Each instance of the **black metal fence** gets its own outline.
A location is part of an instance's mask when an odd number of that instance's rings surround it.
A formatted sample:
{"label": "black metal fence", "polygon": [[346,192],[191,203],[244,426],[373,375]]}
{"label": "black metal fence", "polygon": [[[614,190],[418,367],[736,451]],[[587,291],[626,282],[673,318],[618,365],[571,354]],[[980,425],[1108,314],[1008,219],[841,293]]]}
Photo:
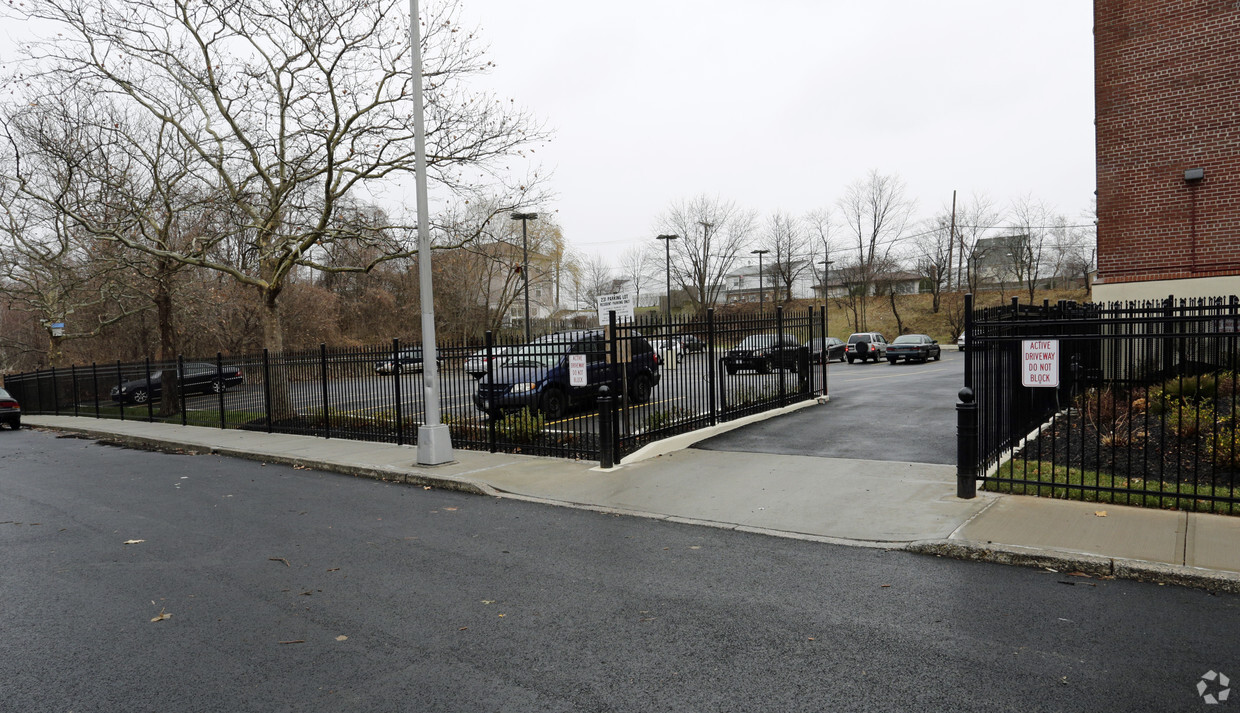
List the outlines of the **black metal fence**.
{"label": "black metal fence", "polygon": [[[529,342],[487,336],[483,344],[448,344],[438,346],[439,410],[457,448],[523,453],[615,462],[653,441],[816,397],[826,382],[826,364],[812,363],[808,344],[826,331],[822,311],[811,308],[793,316],[780,309],[762,316],[718,318],[709,310],[704,320],[663,323],[650,319],[546,335]],[[28,413],[131,419],[416,445],[418,426],[425,423],[427,386],[420,346],[395,341],[381,346],[257,354],[157,362],[78,365],[5,376],[4,384]],[[171,409],[163,405],[163,383],[171,384]],[[734,355],[737,345],[757,347]]]}
{"label": "black metal fence", "polygon": [[1240,514],[1240,440],[1237,433],[1237,365],[1240,360],[1240,298],[1224,298],[1093,304],[1067,302],[1020,305],[1015,298],[1009,306],[973,311],[971,299],[966,299],[966,389],[973,393],[962,392],[960,455],[962,492],[975,477],[991,490],[1073,499],[1234,514]]}

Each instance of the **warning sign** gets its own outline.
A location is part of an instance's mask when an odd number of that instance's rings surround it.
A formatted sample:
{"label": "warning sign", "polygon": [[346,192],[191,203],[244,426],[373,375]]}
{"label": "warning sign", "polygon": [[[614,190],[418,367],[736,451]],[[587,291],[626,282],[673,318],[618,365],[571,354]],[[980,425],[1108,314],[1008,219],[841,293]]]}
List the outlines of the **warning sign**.
{"label": "warning sign", "polygon": [[1059,387],[1059,340],[1042,339],[1040,340],[1022,340],[1022,358],[1021,363],[1022,385],[1026,387]]}
{"label": "warning sign", "polygon": [[588,385],[587,362],[585,354],[569,354],[569,366],[570,386],[576,387]]}

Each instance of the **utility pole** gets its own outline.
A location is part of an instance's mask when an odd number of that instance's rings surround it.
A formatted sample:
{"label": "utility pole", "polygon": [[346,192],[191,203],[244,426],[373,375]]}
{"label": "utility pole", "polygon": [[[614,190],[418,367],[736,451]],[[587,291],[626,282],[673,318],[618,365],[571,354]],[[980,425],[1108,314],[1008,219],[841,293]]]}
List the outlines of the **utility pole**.
{"label": "utility pole", "polygon": [[[953,256],[953,250],[955,243],[956,193],[953,189],[953,193],[949,242],[949,247],[947,271],[947,291],[951,291]],[[957,279],[957,285],[959,285],[959,279]]]}

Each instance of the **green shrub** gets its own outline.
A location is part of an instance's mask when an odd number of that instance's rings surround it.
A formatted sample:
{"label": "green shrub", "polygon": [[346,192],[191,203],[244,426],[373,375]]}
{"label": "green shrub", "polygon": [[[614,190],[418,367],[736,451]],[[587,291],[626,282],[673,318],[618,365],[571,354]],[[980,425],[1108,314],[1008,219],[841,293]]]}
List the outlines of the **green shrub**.
{"label": "green shrub", "polygon": [[518,412],[506,414],[496,425],[497,438],[510,442],[532,442],[540,438],[545,428],[545,416],[540,412],[533,412],[527,407]]}

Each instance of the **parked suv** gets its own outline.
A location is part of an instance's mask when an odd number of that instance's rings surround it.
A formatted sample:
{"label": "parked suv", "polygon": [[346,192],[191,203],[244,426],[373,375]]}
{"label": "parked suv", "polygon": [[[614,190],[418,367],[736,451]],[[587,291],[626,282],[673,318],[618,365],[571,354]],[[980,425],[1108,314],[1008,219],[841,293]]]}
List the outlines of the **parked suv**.
{"label": "parked suv", "polygon": [[732,375],[742,369],[753,370],[759,373],[770,373],[776,368],[797,371],[802,347],[796,337],[788,334],[778,335],[771,333],[751,335],[745,338],[734,348],[728,351],[720,360],[728,375]]}
{"label": "parked suv", "polygon": [[871,360],[877,362],[885,358],[887,349],[887,342],[881,333],[874,332],[856,333],[849,336],[846,347],[846,360],[851,364],[858,360],[864,361]]}
{"label": "parked suv", "polygon": [[[616,377],[624,373],[607,361],[608,344],[601,329],[554,334],[511,349],[493,365],[490,373],[479,380],[474,398],[475,406],[492,417],[499,417],[505,412],[527,408],[540,410],[551,420],[562,418],[574,405],[594,401],[601,386],[607,385],[613,395],[620,395]],[[660,361],[651,344],[641,335],[625,338],[631,349],[631,360],[622,365],[627,371],[628,396],[632,403],[647,402],[660,379]],[[585,354],[587,385],[573,387],[570,382],[569,354]]]}

